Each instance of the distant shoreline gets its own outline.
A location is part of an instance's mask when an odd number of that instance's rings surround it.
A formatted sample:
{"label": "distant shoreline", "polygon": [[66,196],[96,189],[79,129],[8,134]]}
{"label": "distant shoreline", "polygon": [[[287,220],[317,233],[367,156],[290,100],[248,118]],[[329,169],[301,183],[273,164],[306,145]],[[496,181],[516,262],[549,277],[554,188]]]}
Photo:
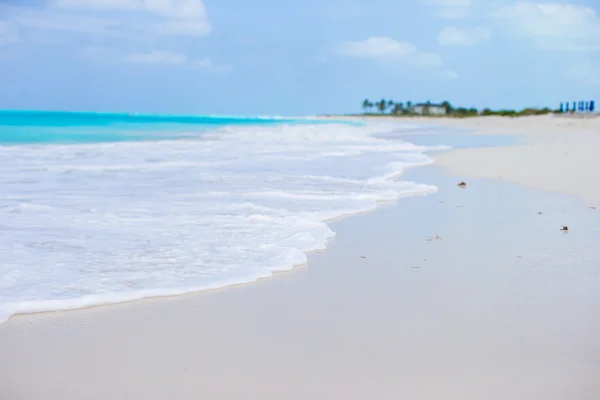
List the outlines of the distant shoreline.
{"label": "distant shoreline", "polygon": [[468,116],[446,115],[401,115],[379,114],[329,114],[317,115],[316,118],[338,119],[342,118],[347,119],[395,119],[423,119],[442,120],[447,119],[451,120],[474,119],[487,119],[494,118],[517,119],[521,119],[547,117],[569,118],[578,119],[592,119],[600,117],[600,112],[594,112],[592,113],[553,113],[540,116],[541,115],[478,115]]}

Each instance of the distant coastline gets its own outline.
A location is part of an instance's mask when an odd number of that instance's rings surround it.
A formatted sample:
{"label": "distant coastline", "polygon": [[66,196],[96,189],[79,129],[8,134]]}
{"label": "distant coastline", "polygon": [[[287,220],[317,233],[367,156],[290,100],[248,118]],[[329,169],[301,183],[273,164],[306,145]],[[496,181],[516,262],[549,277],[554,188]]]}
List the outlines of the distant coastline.
{"label": "distant coastline", "polygon": [[499,118],[515,119],[516,118],[529,118],[539,116],[547,116],[559,118],[574,119],[594,119],[600,117],[600,112],[586,113],[564,113],[550,112],[552,113],[538,114],[513,114],[509,115],[495,114],[485,115],[481,114],[465,116],[447,115],[429,115],[407,114],[396,115],[392,114],[325,114],[317,116],[315,118],[334,119],[392,119],[397,120],[397,119],[420,120],[424,119],[439,120],[470,119],[483,119],[492,117]]}
{"label": "distant coastline", "polygon": [[569,116],[573,115],[586,117],[599,115],[594,110],[594,101],[580,102],[578,108],[576,108],[576,102],[573,103],[573,108],[569,110],[569,103],[561,103],[559,108],[555,109],[548,107],[539,108],[535,107],[528,107],[520,110],[510,109],[502,109],[496,110],[489,108],[480,109],[473,107],[468,108],[461,106],[457,107],[446,101],[439,103],[433,103],[429,101],[422,103],[413,103],[408,100],[406,103],[383,99],[377,102],[372,102],[366,98],[362,103],[363,113],[349,114],[343,115],[354,117],[417,117],[438,118],[442,117],[451,118],[460,118],[490,116],[517,117],[555,114],[565,116]]}

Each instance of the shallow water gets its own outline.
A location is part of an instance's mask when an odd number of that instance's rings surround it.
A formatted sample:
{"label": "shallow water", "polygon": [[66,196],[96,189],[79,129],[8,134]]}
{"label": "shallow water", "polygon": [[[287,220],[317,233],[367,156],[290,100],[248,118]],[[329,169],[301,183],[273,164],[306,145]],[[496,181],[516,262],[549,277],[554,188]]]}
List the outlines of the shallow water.
{"label": "shallow water", "polygon": [[[298,119],[279,117],[204,116],[188,116],[145,114],[121,114],[82,112],[7,111],[0,110],[0,145],[45,144],[76,144],[193,138],[201,139],[203,133],[224,127],[262,126],[267,127],[285,124],[292,125],[311,125],[330,124],[332,120]],[[345,125],[358,126],[362,124],[352,121],[344,121]]]}
{"label": "shallow water", "polygon": [[[0,146],[0,272],[0,321],[14,314],[81,307],[200,290],[250,282],[306,262],[305,252],[324,247],[334,233],[325,222],[336,217],[373,210],[378,202],[436,191],[434,186],[394,179],[408,167],[427,164],[431,161],[423,152],[429,148],[401,140],[403,131],[427,132],[427,128],[397,123],[354,124],[302,120],[108,115],[104,114],[8,113],[1,113],[4,146]],[[376,136],[390,134],[394,140]]]}
{"label": "shallow water", "polygon": [[427,125],[420,123],[412,126],[408,126],[403,130],[394,132],[394,131],[376,135],[379,137],[389,139],[401,139],[422,146],[437,146],[441,143],[455,149],[477,148],[506,146],[517,145],[522,141],[520,135],[474,135],[470,134],[470,130],[457,128],[432,125]]}

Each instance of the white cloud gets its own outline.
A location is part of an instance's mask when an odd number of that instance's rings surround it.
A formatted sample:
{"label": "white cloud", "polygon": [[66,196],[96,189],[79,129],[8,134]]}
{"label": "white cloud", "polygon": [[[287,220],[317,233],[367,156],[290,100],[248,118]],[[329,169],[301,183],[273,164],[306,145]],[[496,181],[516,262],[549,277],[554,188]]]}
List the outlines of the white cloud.
{"label": "white cloud", "polygon": [[438,35],[438,41],[441,46],[471,46],[483,42],[491,37],[491,30],[483,27],[470,28],[445,27]]}
{"label": "white cloud", "polygon": [[6,6],[0,5],[0,13],[5,15],[25,28],[58,31],[133,40],[148,40],[162,36],[207,36],[212,29],[202,0],[48,0],[44,7]]}
{"label": "white cloud", "polygon": [[400,42],[387,37],[372,37],[362,41],[349,41],[342,44],[338,49],[338,53],[346,56],[368,58],[395,57],[402,57],[416,53],[417,49],[413,44],[405,42]]}
{"label": "white cloud", "polygon": [[0,20],[0,46],[6,45],[15,42],[19,40],[19,37],[17,29],[13,24],[7,21]]}
{"label": "white cloud", "polygon": [[[53,38],[59,43],[69,40],[79,43],[86,38],[81,51],[86,58],[99,62],[127,63],[166,65],[198,69],[211,72],[228,72],[232,70],[232,66],[214,64],[209,58],[197,59],[189,59],[184,52],[174,52],[165,47],[161,50],[128,54],[132,42],[123,42],[124,39],[137,42],[136,46],[154,43],[159,39],[163,47],[172,41],[172,35],[189,36],[204,36],[210,32],[211,27],[206,15],[206,10],[202,0],[47,0],[39,7],[6,5],[0,4],[0,13],[7,21],[0,20],[0,45],[17,40],[15,26],[32,32],[32,36]],[[105,47],[95,47],[99,44]]]}
{"label": "white cloud", "polygon": [[471,4],[471,0],[428,0],[427,2],[435,8],[437,15],[443,18],[452,19],[457,19],[466,17],[468,15]]}
{"label": "white cloud", "polygon": [[439,54],[419,51],[417,47],[412,43],[399,41],[386,37],[372,37],[362,41],[349,41],[344,43],[337,48],[337,52],[339,55],[358,58],[366,58],[375,59],[381,61],[401,61],[410,63],[414,65],[426,67],[435,67],[439,66],[443,63]]}
{"label": "white cloud", "polygon": [[51,11],[43,12],[23,8],[25,9],[13,9],[11,14],[12,20],[24,28],[66,32],[82,34],[97,35],[120,38],[131,38],[131,27],[127,33],[123,28],[122,23],[118,20],[92,17],[88,16],[65,13],[58,13]]}
{"label": "white cloud", "polygon": [[568,79],[576,80],[588,85],[596,85],[600,86],[600,65],[591,61],[590,59],[585,58],[580,60],[579,60],[569,67],[565,73],[564,77]]}
{"label": "white cloud", "polygon": [[[183,66],[200,69],[210,72],[218,72],[220,73],[231,72],[233,68],[227,65],[215,65],[210,58],[205,58],[194,60],[189,60],[185,54],[181,53],[165,51],[153,51],[145,53],[135,53],[124,56],[123,61],[130,63],[145,64],[155,64],[177,66]],[[98,51],[93,49],[92,56],[98,56]],[[100,50],[100,54],[104,54],[101,49]]]}
{"label": "white cloud", "polygon": [[398,41],[388,37],[372,37],[362,41],[349,41],[342,44],[336,49],[338,55],[349,57],[371,59],[376,61],[383,66],[396,70],[399,63],[419,68],[432,69],[440,69],[443,65],[442,57],[436,53],[420,51],[413,43]]}
{"label": "white cloud", "polygon": [[517,35],[531,39],[533,44],[539,48],[549,50],[572,51],[600,51],[600,18],[592,8],[571,4],[523,2],[518,2],[508,6],[503,7],[492,14],[496,19],[505,23],[508,29]]}

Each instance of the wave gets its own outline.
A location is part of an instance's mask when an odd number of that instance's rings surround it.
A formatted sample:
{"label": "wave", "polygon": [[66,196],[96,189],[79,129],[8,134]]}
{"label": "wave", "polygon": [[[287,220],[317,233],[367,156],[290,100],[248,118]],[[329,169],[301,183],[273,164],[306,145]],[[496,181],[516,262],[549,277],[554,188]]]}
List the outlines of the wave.
{"label": "wave", "polygon": [[15,314],[79,308],[151,297],[174,295],[254,281],[306,262],[306,252],[323,248],[335,234],[327,224],[330,220],[375,209],[379,202],[435,192],[434,186],[397,180],[405,169],[432,162],[424,153],[428,149],[395,138],[391,140],[378,135],[409,129],[398,124],[375,123],[358,126],[339,124],[321,124],[219,127],[206,134],[220,140],[187,140],[135,141],[118,143],[29,145],[0,147],[0,184],[3,188],[0,205],[0,322]]}

